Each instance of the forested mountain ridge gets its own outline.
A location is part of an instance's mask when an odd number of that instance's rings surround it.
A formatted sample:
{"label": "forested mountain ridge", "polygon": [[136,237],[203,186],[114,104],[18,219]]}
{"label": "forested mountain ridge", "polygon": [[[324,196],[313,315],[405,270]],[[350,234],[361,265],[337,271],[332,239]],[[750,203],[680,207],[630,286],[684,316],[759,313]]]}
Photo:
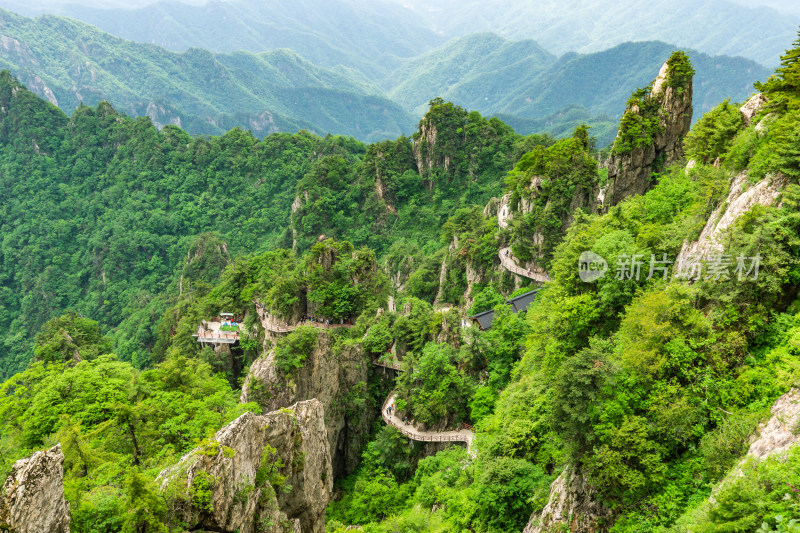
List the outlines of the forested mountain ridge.
{"label": "forested mountain ridge", "polygon": [[[494,106],[495,102],[485,102],[490,96],[493,100],[503,94],[502,87],[507,91],[513,91],[515,85],[527,84],[530,80],[518,78],[538,75],[555,61],[555,57],[532,40],[522,41],[509,41],[491,33],[471,35],[453,40],[435,49],[412,59],[392,73],[384,84],[389,90],[389,96],[408,109],[416,109],[431,99],[431,94],[450,99],[463,85],[476,90],[479,86],[484,93],[472,95],[471,105],[478,101],[486,108]],[[463,106],[467,101],[456,101]],[[462,100],[466,91],[461,89]]]}
{"label": "forested mountain ridge", "polygon": [[[0,386],[0,472],[44,447],[55,457],[63,446],[63,478],[52,476],[69,503],[74,532],[215,530],[230,533],[345,532],[355,526],[372,533],[471,531],[489,533],[576,527],[614,533],[790,531],[798,500],[800,446],[790,446],[782,457],[761,453],[739,463],[771,405],[800,384],[798,365],[800,250],[800,38],[777,71],[744,106],[724,100],[689,129],[694,69],[687,54],[675,52],[652,66],[653,82],[632,92],[611,152],[612,166],[632,170],[637,187],[618,187],[619,169],[604,168],[586,126],[564,139],[517,135],[504,122],[435,98],[414,135],[367,146],[349,137],[276,134],[261,140],[236,128],[222,137],[192,138],[174,125],[157,130],[147,118],[126,118],[107,104],[78,108],[70,117],[25,89],[5,72],[0,78],[0,186],[9,200],[0,205],[3,354],[17,372]],[[392,397],[394,412],[422,432],[474,425],[474,448],[427,449],[378,419],[376,410]],[[198,343],[199,325],[225,311],[236,313],[238,345]],[[503,302],[537,287],[518,272],[532,258],[549,276],[528,310],[516,314]],[[326,437],[326,426],[349,418],[357,435],[344,450]],[[588,250],[608,260],[606,275],[586,281],[578,259]],[[487,331],[465,324],[464,317],[491,308],[496,320]],[[341,379],[335,392],[308,383],[323,362],[327,379]],[[362,455],[336,469],[338,493],[331,492],[335,454]],[[777,403],[775,418],[790,428],[800,421]],[[691,250],[707,252],[688,273],[680,269]],[[6,527],[8,493],[0,494],[0,526]],[[645,276],[653,261],[668,265],[669,273]],[[238,391],[249,365],[247,395]]]}
{"label": "forested mountain ridge", "polygon": [[[631,87],[645,86],[652,78],[652,65],[670,54],[674,47],[665,43],[653,41],[621,44],[605,51],[585,54],[570,53],[556,59],[533,41],[508,41],[494,34],[477,34],[457,39],[412,60],[396,71],[388,83],[390,97],[417,113],[434,94],[470,109],[501,117],[521,132],[545,131],[563,136],[583,121],[592,125],[600,147],[611,143],[615,134],[617,118],[624,109]],[[771,71],[756,62],[739,57],[714,56],[689,50],[696,71],[694,104],[698,118],[724,98],[741,101],[752,93],[752,79],[765,79]],[[577,120],[568,115],[577,109],[585,111]]]}
{"label": "forested mountain ridge", "polygon": [[[584,121],[592,125],[600,146],[610,144],[616,132],[615,123],[630,88],[649,82],[648,66],[671,52],[671,46],[661,43],[627,43],[606,51],[587,55],[567,54],[557,60],[533,41],[507,41],[490,33],[461,38],[410,60],[387,77],[375,75],[371,83],[350,69],[326,70],[309,63],[294,52],[282,49],[259,53],[239,52],[219,55],[195,48],[179,54],[152,46],[125,41],[74,20],[50,16],[31,19],[0,11],[5,39],[0,46],[0,63],[34,91],[69,113],[81,102],[91,106],[102,100],[110,101],[116,109],[135,116],[149,115],[157,125],[176,124],[192,134],[220,134],[237,125],[260,136],[279,131],[306,129],[316,132],[352,135],[364,141],[382,140],[413,132],[414,117],[423,115],[429,100],[439,96],[481,113],[500,116],[522,133],[547,132],[564,137]],[[766,76],[768,70],[742,58],[714,57],[692,53],[699,73],[696,93],[701,112],[725,97],[740,99],[748,95],[750,79]]]}
{"label": "forested mountain ridge", "polygon": [[[126,329],[116,349],[120,356],[140,366],[149,364],[158,319],[167,301],[165,291],[176,281],[176,270],[198,235],[213,231],[224,238],[231,253],[239,254],[282,245],[308,249],[322,232],[385,252],[394,240],[409,236],[418,246],[438,240],[439,228],[463,202],[485,202],[500,191],[503,176],[533,145],[552,142],[547,136],[521,137],[502,122],[439,101],[428,118],[441,132],[426,150],[430,163],[421,168],[414,156],[414,140],[404,137],[367,146],[351,138],[329,136],[324,139],[308,133],[270,135],[261,141],[237,128],[220,137],[194,138],[173,125],[157,130],[149,119],[121,116],[109,103],[78,107],[71,117],[30,93],[6,72],[2,78],[2,171],[0,178],[7,196],[2,208],[3,305],[4,352],[1,357],[5,376],[23,367],[30,358],[30,337],[43,322],[66,309],[75,309],[107,326]],[[458,164],[445,170],[444,158]],[[465,137],[456,133],[458,128],[466,129]],[[60,244],[67,235],[77,236]]]}
{"label": "forested mountain ridge", "polygon": [[509,39],[534,39],[553,53],[562,54],[569,52],[594,52],[612,47],[627,41],[660,40],[713,55],[743,56],[772,67],[777,64],[780,55],[792,38],[800,19],[797,15],[777,12],[767,7],[721,0],[698,2],[691,0],[661,0],[646,2],[639,0],[567,0],[546,0],[525,3],[512,0],[469,1],[449,0],[394,0],[404,6],[409,7],[438,31],[453,37],[479,32],[491,31]]}
{"label": "forested mountain ridge", "polygon": [[[440,41],[400,33],[410,30],[399,24],[395,40],[418,44],[421,48],[389,47],[402,52],[395,61],[380,60],[385,70],[360,75],[354,58],[337,72],[320,69],[287,51],[274,51],[268,54],[208,54],[195,49],[181,55],[114,39],[79,23],[59,18],[29,20],[4,12],[6,37],[1,63],[35,91],[70,112],[81,101],[90,105],[105,99],[126,113],[151,116],[157,124],[177,123],[191,133],[218,134],[238,125],[259,134],[302,129],[352,135],[369,142],[412,131],[412,116],[421,116],[429,99],[440,96],[471,109],[500,116],[523,132],[546,131],[563,137],[583,120],[593,124],[600,144],[608,144],[613,136],[615,117],[622,107],[629,84],[642,85],[647,82],[646,65],[669,51],[669,46],[655,43],[628,43],[603,52],[579,56],[566,55],[558,61],[533,41],[505,41],[491,34],[462,37],[425,53]],[[704,111],[724,97],[744,98],[749,80],[767,73],[763,67],[740,59],[697,54],[699,110]],[[202,7],[165,3],[128,13],[116,34],[128,36],[121,30],[148,27],[148,23],[130,23],[138,15],[175,24],[194,10],[220,10],[217,19],[244,21],[244,13],[267,8],[234,3],[213,3]],[[237,46],[221,46],[222,50],[262,50],[271,46],[294,47],[305,57],[308,52],[299,42],[275,32],[263,33],[268,43],[237,40]],[[180,36],[194,31],[188,21],[185,26],[162,34]],[[362,23],[378,16],[386,3],[363,15]],[[339,66],[340,62],[321,59],[313,54],[308,57],[317,64]],[[381,91],[404,107],[408,115],[381,97]],[[288,17],[303,6],[286,6],[280,17]],[[356,4],[331,9],[349,12]],[[354,38],[364,32],[356,29],[346,34]],[[366,66],[372,53],[359,55]],[[233,8],[236,17],[226,13]],[[377,35],[370,42],[377,46]]]}
{"label": "forested mountain ridge", "polygon": [[178,52],[193,48],[229,53],[243,50],[259,52],[280,48],[292,49],[314,64],[330,68],[343,65],[373,80],[384,76],[403,61],[441,43],[445,39],[427,27],[405,8],[384,0],[364,2],[353,0],[283,0],[268,2],[256,0],[230,0],[222,2],[204,2],[200,5],[164,0],[136,9],[95,8],[82,6],[78,3],[67,3],[40,10],[41,6],[10,3],[9,9],[30,15],[54,13],[79,19],[113,35],[139,42],[150,43]]}
{"label": "forested mountain ridge", "polygon": [[149,115],[162,124],[176,123],[194,134],[219,134],[238,124],[261,136],[278,131],[295,131],[305,128],[323,134],[329,132],[356,136],[366,141],[398,136],[413,128],[413,119],[396,104],[379,95],[381,91],[346,72],[338,72],[315,67],[290,50],[275,50],[257,54],[245,52],[214,54],[204,50],[192,49],[180,54],[149,45],[129,42],[102,32],[84,23],[60,17],[48,16],[31,19],[0,10],[3,39],[0,55],[0,65],[12,71],[40,94],[69,113],[82,102],[90,106],[106,99],[121,111],[134,115]]}

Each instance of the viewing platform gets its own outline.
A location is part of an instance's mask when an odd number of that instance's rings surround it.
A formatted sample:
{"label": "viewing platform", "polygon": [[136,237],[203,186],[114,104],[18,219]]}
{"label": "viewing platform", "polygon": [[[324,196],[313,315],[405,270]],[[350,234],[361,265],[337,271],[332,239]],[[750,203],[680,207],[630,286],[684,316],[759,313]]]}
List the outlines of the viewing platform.
{"label": "viewing platform", "polygon": [[221,313],[219,317],[209,320],[202,321],[194,337],[196,337],[198,342],[205,344],[234,344],[240,339],[239,326],[232,313]]}

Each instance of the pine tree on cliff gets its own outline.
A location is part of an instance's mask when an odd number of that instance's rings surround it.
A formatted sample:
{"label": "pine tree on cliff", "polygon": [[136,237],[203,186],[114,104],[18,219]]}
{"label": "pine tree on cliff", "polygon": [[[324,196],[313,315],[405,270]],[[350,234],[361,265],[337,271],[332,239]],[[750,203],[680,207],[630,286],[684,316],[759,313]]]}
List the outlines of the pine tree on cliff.
{"label": "pine tree on cliff", "polygon": [[776,74],[772,76],[764,83],[759,82],[755,84],[756,89],[760,91],[768,97],[770,101],[769,107],[770,111],[782,112],[800,105],[800,31],[798,31],[798,38],[793,43],[794,48],[788,50],[781,58],[781,67],[776,70]]}

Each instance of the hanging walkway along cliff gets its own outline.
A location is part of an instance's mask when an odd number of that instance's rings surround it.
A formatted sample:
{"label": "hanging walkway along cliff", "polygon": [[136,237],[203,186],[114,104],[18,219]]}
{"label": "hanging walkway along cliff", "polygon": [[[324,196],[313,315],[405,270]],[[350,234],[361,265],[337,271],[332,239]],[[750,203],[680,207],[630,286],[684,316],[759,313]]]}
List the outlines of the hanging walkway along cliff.
{"label": "hanging walkway along cliff", "polygon": [[502,266],[507,270],[515,274],[532,279],[535,281],[543,283],[550,281],[549,276],[545,273],[538,273],[518,266],[512,254],[509,247],[500,249],[499,254],[499,258]]}
{"label": "hanging walkway along cliff", "polygon": [[274,317],[268,314],[265,307],[258,300],[254,300],[258,317],[264,329],[273,333],[284,333],[291,332],[304,325],[311,325],[317,328],[328,329],[349,328],[353,326],[350,324],[339,323],[339,324],[322,321],[313,320],[305,320],[295,324],[291,324],[286,323],[282,324],[275,323]]}
{"label": "hanging walkway along cliff", "polygon": [[[550,279],[546,272],[535,272],[531,270],[519,267],[509,247],[500,248],[498,255],[502,266],[507,270],[513,273],[533,280],[542,283],[550,281]],[[500,201],[500,206],[497,213],[497,218],[499,227],[504,229],[508,227],[512,215],[509,204],[510,202],[510,195],[506,194]]]}
{"label": "hanging walkway along cliff", "polygon": [[[473,441],[475,436],[470,426],[457,430],[435,432],[419,430],[412,425],[402,421],[397,415],[388,411],[389,406],[395,405],[396,393],[392,392],[386,399],[381,408],[381,414],[384,422],[397,429],[405,436],[413,440],[425,442],[466,442],[468,452],[474,457]],[[259,319],[264,329],[273,333],[286,333],[291,332],[303,325],[313,325],[314,327],[327,329],[350,328],[352,324],[336,324],[319,321],[304,321],[297,324],[277,324],[274,319],[266,311],[265,307],[258,300],[254,301]],[[519,267],[512,256],[509,248],[502,248],[498,253],[502,266],[511,272],[543,283],[549,281],[549,277],[545,274],[538,273]],[[374,364],[398,371],[403,371],[398,361],[387,362],[375,361]],[[234,339],[238,340],[238,332],[216,333],[232,338],[222,342],[233,342]],[[212,342],[220,340],[208,338],[209,339],[197,339]],[[198,329],[206,330],[204,325]]]}
{"label": "hanging walkway along cliff", "polygon": [[474,456],[474,451],[472,447],[474,439],[474,432],[469,429],[437,432],[419,430],[412,425],[404,422],[394,413],[390,415],[388,411],[388,407],[394,404],[396,399],[396,393],[392,392],[386,399],[382,405],[381,412],[384,421],[389,425],[396,428],[405,436],[413,440],[428,442],[465,442],[469,453]]}

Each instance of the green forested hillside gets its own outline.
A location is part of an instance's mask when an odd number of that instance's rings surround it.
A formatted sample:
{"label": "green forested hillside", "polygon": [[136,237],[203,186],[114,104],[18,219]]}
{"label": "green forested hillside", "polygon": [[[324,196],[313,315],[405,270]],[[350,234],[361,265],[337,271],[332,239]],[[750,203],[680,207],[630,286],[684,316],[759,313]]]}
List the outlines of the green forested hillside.
{"label": "green forested hillside", "polygon": [[231,251],[248,251],[281,242],[287,230],[295,185],[321,155],[337,153],[353,158],[365,149],[359,142],[338,137],[325,139],[308,134],[278,134],[261,141],[237,129],[220,138],[194,138],[172,125],[159,132],[147,118],[133,119],[121,116],[108,104],[78,108],[70,118],[24,89],[5,72],[0,89],[3,104],[1,177],[5,193],[2,205],[3,251],[3,372],[6,376],[24,366],[29,358],[31,335],[44,321],[70,307],[113,327],[139,309],[149,308],[136,327],[146,339],[163,309],[157,297],[175,279],[175,269],[197,235],[207,231],[233,236],[228,241]]}
{"label": "green forested hillside", "polygon": [[[606,214],[574,212],[575,220],[557,244],[548,266],[551,276],[522,320],[502,305],[495,306],[495,321],[488,332],[467,331],[457,340],[431,336],[408,339],[408,320],[425,321],[423,310],[375,318],[365,339],[381,347],[405,342],[404,374],[396,380],[396,408],[420,427],[466,419],[477,426],[477,454],[475,458],[455,447],[422,460],[414,472],[405,463],[382,458],[404,456],[391,428],[381,428],[363,454],[362,468],[342,484],[346,495],[329,506],[328,530],[340,533],[353,523],[372,533],[403,531],[521,531],[528,521],[535,527],[552,479],[567,472],[551,502],[573,512],[543,530],[671,533],[760,531],[772,533],[797,531],[798,444],[765,460],[740,460],[777,397],[800,385],[796,341],[800,326],[798,283],[800,279],[800,198],[799,101],[800,97],[800,39],[775,78],[759,86],[770,102],[748,126],[735,106],[725,101],[702,119],[687,138],[687,156],[699,163],[690,170],[682,160],[664,171],[651,191],[611,207]],[[712,257],[702,262],[705,272],[696,283],[674,274],[646,277],[647,259],[641,276],[624,275],[624,258],[675,258],[684,242],[694,240],[717,208],[726,209],[730,182],[743,174],[750,184],[779,186],[781,203],[744,208],[718,239],[727,258],[762,258],[759,275],[744,271],[713,275]],[[576,184],[603,180],[585,149],[582,133],[526,155],[507,181],[513,194],[549,195],[548,205],[528,207],[545,228]],[[454,230],[450,254],[455,264],[478,269],[496,260],[484,250],[528,231],[519,223],[500,230],[494,217],[476,211],[447,222]],[[609,259],[610,273],[591,283],[579,279],[578,258],[587,249]],[[511,291],[501,274],[478,286],[483,306]],[[779,414],[777,424],[797,424]]]}
{"label": "green forested hillside", "polygon": [[[428,151],[434,166],[419,169],[412,153],[412,139],[405,137],[368,146],[348,137],[321,138],[307,133],[270,135],[261,141],[237,128],[220,137],[194,138],[173,125],[158,131],[147,118],[134,119],[120,115],[107,103],[79,107],[71,117],[29,93],[5,72],[0,89],[3,108],[0,135],[0,178],[5,195],[0,210],[2,273],[2,370],[4,377],[23,368],[29,359],[32,334],[48,319],[71,308],[112,328],[124,323],[116,351],[139,366],[148,364],[156,323],[166,303],[164,293],[176,281],[176,269],[198,236],[208,231],[222,236],[233,255],[281,245],[306,249],[323,233],[385,252],[391,242],[405,235],[421,245],[437,242],[440,225],[464,202],[483,203],[499,192],[503,176],[533,144],[551,142],[547,137],[523,138],[497,119],[489,120],[440,101],[426,119],[444,132],[439,144]],[[458,166],[443,172],[440,159],[454,153]],[[293,215],[291,207],[297,193],[307,199]],[[444,140],[459,127],[470,133]],[[382,196],[377,194],[376,181],[381,183]]]}
{"label": "green forested hillside", "polygon": [[[800,184],[800,37],[774,76],[755,85],[767,102],[752,118],[741,115],[738,103],[724,101],[699,120],[685,141],[686,157],[658,171],[646,193],[588,211],[573,208],[579,195],[609,185],[586,127],[563,139],[518,135],[501,121],[435,98],[413,137],[365,145],[349,137],[277,134],[259,140],[237,128],[220,137],[194,138],[172,125],[159,130],[147,119],[122,116],[106,103],[77,109],[70,117],[27,91],[7,73],[0,75],[0,224],[0,290],[3,380],[0,390],[0,477],[21,457],[60,442],[64,453],[64,487],[75,533],[176,533],[187,530],[182,505],[202,514],[214,512],[209,490],[222,479],[196,476],[182,501],[155,477],[191,449],[208,459],[237,453],[210,440],[214,431],[244,411],[260,411],[256,403],[236,404],[242,376],[257,356],[279,371],[291,390],[319,333],[319,321],[267,339],[257,308],[285,323],[308,311],[351,324],[330,331],[326,352],[335,370],[345,349],[360,354],[358,365],[398,358],[396,378],[382,368],[330,402],[353,418],[375,409],[393,388],[394,409],[422,431],[474,426],[473,446],[426,453],[377,416],[357,469],[338,483],[328,507],[326,532],[341,533],[356,525],[368,533],[449,532],[503,533],[520,531],[547,502],[551,483],[565,472],[580,472],[575,496],[593,511],[573,517],[607,533],[793,532],[800,503],[797,442],[784,455],[738,464],[775,398],[800,385]],[[717,237],[724,249],[702,259],[698,279],[645,274],[650,258],[673,258],[722,211],[734,208],[728,200],[734,180],[742,191],[775,191],[774,201],[740,207]],[[505,268],[497,250],[523,241],[537,244],[550,277],[526,312],[513,313],[502,301],[534,288]],[[229,351],[205,349],[192,336],[201,320],[227,310],[242,316],[240,344]],[[684,93],[693,69],[686,54],[675,52],[664,84],[677,99]],[[588,250],[609,259],[610,272],[589,283],[579,277],[578,258]],[[263,446],[256,478],[270,477],[289,499],[302,487],[287,486]],[[465,314],[494,306],[495,321],[488,331],[461,324]],[[501,225],[495,196],[506,193],[514,216]],[[227,496],[240,503],[250,500],[246,487]],[[639,88],[631,100],[656,105]],[[631,112],[626,121],[629,136],[639,130]],[[624,265],[642,257],[640,276]],[[653,144],[652,128],[637,140]],[[292,524],[258,524],[286,531]],[[291,468],[304,468],[304,455]]]}
{"label": "green forested hillside", "polygon": [[373,79],[384,76],[403,61],[441,43],[445,40],[407,9],[382,0],[284,0],[265,2],[258,0],[230,0],[223,2],[200,2],[191,6],[189,2],[162,1],[135,9],[112,9],[115,6],[85,7],[79,2],[65,2],[59,5],[20,4],[12,1],[3,5],[17,12],[32,15],[56,13],[82,20],[116,36],[140,42],[150,43],[178,52],[191,48],[201,48],[219,52],[233,52],[244,50],[259,52],[280,48],[291,48],[316,65],[331,68],[343,65]]}
{"label": "green forested hillside", "polygon": [[491,109],[497,106],[498,100],[503,98],[517,87],[527,85],[557,59],[532,40],[522,41],[507,41],[494,33],[471,35],[454,40],[411,60],[391,74],[384,85],[390,89],[389,96],[406,108],[417,110],[435,95],[447,98],[459,95],[458,104],[473,106],[477,103],[485,109]]}
{"label": "green forested hillside", "polygon": [[399,106],[379,95],[380,91],[347,72],[326,70],[312,65],[290,50],[250,53],[214,54],[204,50],[192,49],[179,54],[152,45],[133,43],[102,32],[91,26],[74,20],[51,16],[30,19],[0,10],[4,38],[0,55],[0,64],[53,103],[70,112],[81,103],[92,105],[106,99],[121,111],[135,115],[152,115],[160,124],[179,123],[191,133],[219,134],[236,124],[245,127],[258,135],[309,128],[321,134],[328,132],[355,136],[364,140],[391,138],[411,130],[414,122]]}
{"label": "green forested hillside", "polygon": [[[669,55],[673,47],[660,41],[625,43],[605,51],[581,55],[568,53],[557,60],[532,41],[507,41],[493,34],[479,34],[457,39],[410,61],[394,73],[390,82],[390,97],[418,113],[430,98],[437,95],[471,109],[499,116],[523,132],[548,132],[561,136],[570,132],[583,121],[593,125],[601,147],[609,144],[616,132],[615,124],[632,89],[648,84],[654,76],[654,66]],[[713,56],[690,51],[696,72],[693,98],[696,118],[724,99],[742,100],[752,93],[752,80],[765,78],[770,71],[756,62],[737,57]]]}

